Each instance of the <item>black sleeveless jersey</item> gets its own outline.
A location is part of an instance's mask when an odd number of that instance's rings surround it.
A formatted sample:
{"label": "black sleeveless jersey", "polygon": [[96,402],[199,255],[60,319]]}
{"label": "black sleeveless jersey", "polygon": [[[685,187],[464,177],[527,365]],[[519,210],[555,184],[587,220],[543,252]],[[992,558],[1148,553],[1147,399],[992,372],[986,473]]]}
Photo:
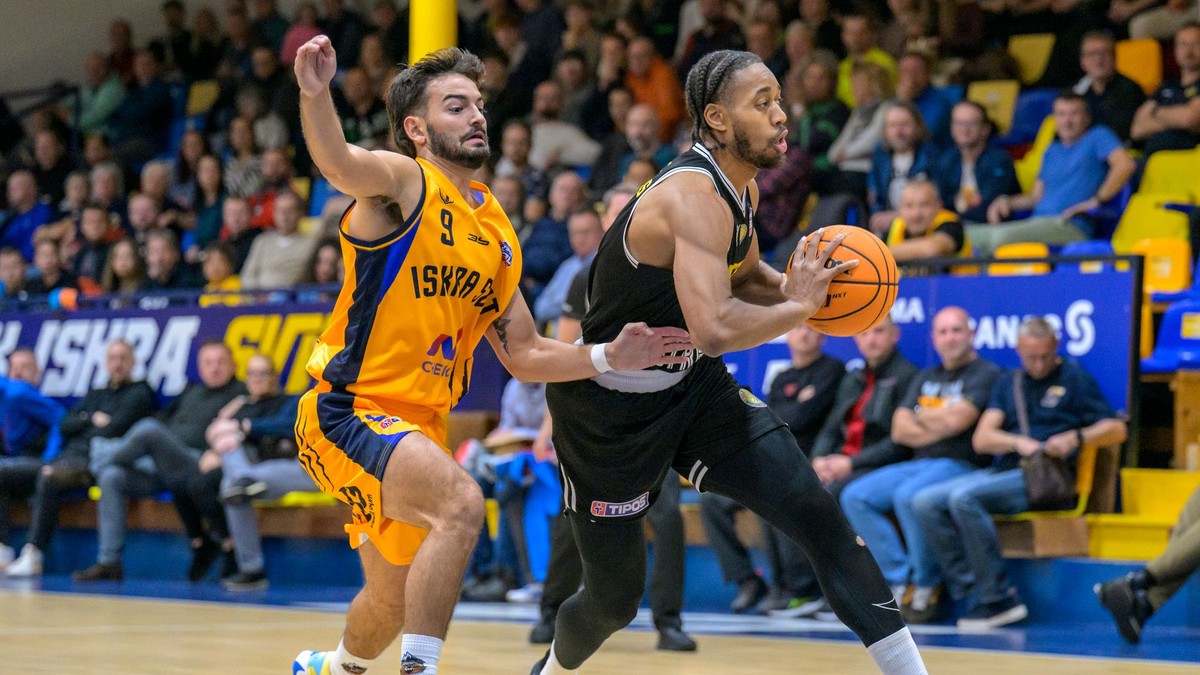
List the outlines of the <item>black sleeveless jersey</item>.
{"label": "black sleeveless jersey", "polygon": [[[753,216],[749,190],[738,196],[732,184],[716,164],[709,150],[698,142],[691,149],[672,160],[654,179],[642,186],[619,214],[602,241],[591,267],[588,288],[588,309],[582,323],[583,338],[586,343],[608,342],[615,338],[626,323],[642,321],[651,326],[687,327],[674,287],[673,271],[639,263],[628,250],[625,239],[628,227],[641,197],[672,175],[687,171],[702,173],[708,176],[728,207],[734,224],[726,258],[731,277],[745,260],[753,237]],[[675,372],[690,367],[698,354],[693,353],[687,364],[656,368]]]}

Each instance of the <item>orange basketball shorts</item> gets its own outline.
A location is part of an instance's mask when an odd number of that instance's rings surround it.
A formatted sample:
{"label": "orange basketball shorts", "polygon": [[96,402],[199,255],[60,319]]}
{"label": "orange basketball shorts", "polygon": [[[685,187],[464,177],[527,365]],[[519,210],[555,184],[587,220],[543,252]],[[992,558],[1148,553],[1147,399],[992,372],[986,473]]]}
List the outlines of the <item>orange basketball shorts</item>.
{"label": "orange basketball shorts", "polygon": [[333,392],[316,389],[306,393],[300,400],[295,430],[299,451],[299,461],[320,489],[351,506],[352,520],[345,528],[352,548],[357,548],[369,539],[386,559],[394,565],[409,565],[428,533],[426,529],[387,518],[382,513],[382,482],[385,468],[396,445],[405,435],[417,431],[437,443],[450,455],[444,444],[446,429],[444,419],[434,411],[415,407],[403,414],[386,411],[371,401],[346,392]]}

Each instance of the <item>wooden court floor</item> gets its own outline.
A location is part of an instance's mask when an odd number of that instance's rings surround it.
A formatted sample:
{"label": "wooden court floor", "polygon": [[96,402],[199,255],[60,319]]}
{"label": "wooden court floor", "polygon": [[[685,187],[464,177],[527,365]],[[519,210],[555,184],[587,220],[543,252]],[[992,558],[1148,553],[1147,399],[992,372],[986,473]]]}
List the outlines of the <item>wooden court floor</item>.
{"label": "wooden court floor", "polygon": [[[207,675],[234,674],[291,675],[290,664],[295,654],[305,648],[327,648],[337,644],[343,617],[337,613],[196,602],[147,600],[130,598],[0,591],[0,673],[74,675],[120,673],[124,675]],[[852,643],[704,635],[700,653],[674,654],[654,651],[652,633],[621,631],[581,670],[585,675],[709,675],[713,673],[761,674],[788,673],[853,675],[878,673],[860,645]],[[959,674],[1166,675],[1198,672],[1195,665],[1168,665],[1145,662],[1038,656],[1011,653],[922,648],[931,673]],[[440,671],[447,675],[525,675],[543,650],[526,644],[527,625],[458,621],[453,625]],[[379,659],[371,673],[398,673],[399,655],[395,646]]]}

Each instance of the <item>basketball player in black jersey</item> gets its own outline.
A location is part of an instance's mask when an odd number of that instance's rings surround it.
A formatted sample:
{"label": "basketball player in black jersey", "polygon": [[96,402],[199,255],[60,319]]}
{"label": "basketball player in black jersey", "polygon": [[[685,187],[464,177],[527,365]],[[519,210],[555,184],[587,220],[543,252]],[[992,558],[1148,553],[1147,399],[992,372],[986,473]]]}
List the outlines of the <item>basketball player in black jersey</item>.
{"label": "basketball player in black jersey", "polygon": [[560,607],[553,644],[531,673],[573,673],[612,634],[632,621],[644,589],[646,556],[641,518],[657,496],[667,469],[673,467],[702,491],[713,491],[738,501],[795,540],[812,561],[824,593],[840,619],[860,637],[883,673],[908,675],[927,672],[895,600],[873,557],[853,532],[783,423],[758,399],[730,376],[719,355],[763,344],[806,320],[823,304],[830,279],[858,263],[838,260],[840,237],[818,251],[819,234],[801,240],[790,268],[782,276],[760,261],[753,226],[757,170],[777,165],[786,151],[786,130],[779,83],[758,57],[750,53],[724,50],[705,55],[688,74],[685,94],[694,145],[639,191],[604,237],[590,272],[588,311],[582,323],[584,342],[606,342],[628,321],[687,328],[696,347],[685,364],[632,372],[611,370],[589,380],[548,385],[546,398],[555,423],[554,438],[563,478],[565,506],[583,562],[583,588]]}

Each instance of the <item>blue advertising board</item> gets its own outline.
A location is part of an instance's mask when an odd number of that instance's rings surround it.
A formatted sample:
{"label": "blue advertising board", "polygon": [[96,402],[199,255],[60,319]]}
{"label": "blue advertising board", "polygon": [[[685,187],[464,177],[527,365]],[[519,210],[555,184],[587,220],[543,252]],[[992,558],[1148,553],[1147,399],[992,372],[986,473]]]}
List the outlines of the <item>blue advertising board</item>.
{"label": "blue advertising board", "polygon": [[[1076,265],[1062,264],[1049,274],[1030,276],[958,276],[902,277],[897,300],[891,314],[901,331],[899,351],[920,368],[938,363],[930,338],[932,317],[942,308],[955,305],[964,308],[972,318],[975,329],[975,345],[981,356],[1005,367],[1020,366],[1014,350],[1019,325],[1026,316],[1043,315],[1060,331],[1060,355],[1078,363],[1095,377],[1104,395],[1117,411],[1127,414],[1130,409],[1131,385],[1135,375],[1133,357],[1137,302],[1137,278],[1132,270],[1115,270],[1109,265],[1097,273],[1081,273]],[[755,349],[724,356],[727,364],[740,382],[764,396],[773,375],[789,366],[788,349],[781,338]],[[855,367],[862,362],[852,338],[827,338],[825,350]]]}

